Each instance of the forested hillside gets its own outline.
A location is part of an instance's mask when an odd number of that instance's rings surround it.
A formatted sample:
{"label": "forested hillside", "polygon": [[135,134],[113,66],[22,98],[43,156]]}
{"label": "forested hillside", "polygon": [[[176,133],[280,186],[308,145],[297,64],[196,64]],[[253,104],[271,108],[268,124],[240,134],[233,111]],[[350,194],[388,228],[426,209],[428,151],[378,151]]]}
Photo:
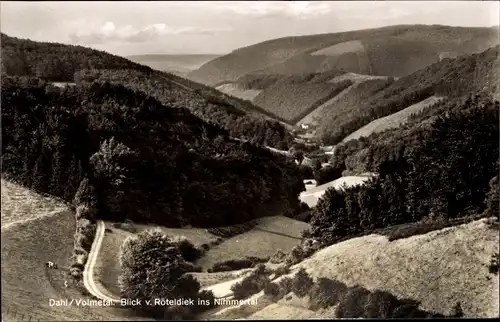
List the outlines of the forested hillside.
{"label": "forested hillside", "polygon": [[115,70],[124,69],[134,69],[142,71],[151,71],[151,68],[130,61],[124,58],[106,52],[80,46],[74,46],[63,44],[44,42],[38,42],[27,39],[21,39],[1,33],[1,38],[2,60],[1,58],[2,73],[9,75],[38,77],[53,81],[66,82],[71,82],[76,71],[83,69],[111,69]]}
{"label": "forested hillside", "polygon": [[481,53],[453,58],[447,58],[412,74],[399,79],[383,89],[373,93],[364,100],[352,104],[348,102],[347,105],[352,105],[352,109],[348,115],[341,112],[346,108],[341,100],[338,107],[333,106],[331,111],[321,119],[318,134],[322,137],[324,144],[335,144],[339,142],[346,136],[365,125],[374,120],[397,112],[411,105],[419,102],[433,95],[439,96],[458,97],[467,93],[473,93],[477,91],[484,91],[498,95],[500,82],[496,70],[498,63],[499,45]]}
{"label": "forested hillside", "polygon": [[[286,150],[291,146],[293,139],[289,133],[278,121],[269,119],[255,114],[248,113],[230,104],[220,93],[216,96],[206,92],[202,96],[200,93],[203,89],[188,90],[178,79],[172,81],[171,76],[158,73],[145,73],[134,70],[83,70],[75,73],[75,82],[79,84],[97,81],[102,82],[110,82],[114,84],[120,84],[129,88],[140,91],[158,100],[163,104],[176,108],[187,108],[195,115],[207,122],[212,123],[227,130],[232,137],[241,138],[259,145],[265,145]],[[217,92],[213,88],[210,92]]]}
{"label": "forested hillside", "polygon": [[[412,125],[408,125],[402,129],[393,129],[338,146],[335,153],[334,167],[341,169],[348,165],[376,171],[380,174],[367,185],[351,188],[344,191],[328,190],[313,212],[311,235],[319,238],[326,244],[334,243],[343,238],[395,225],[413,223],[427,218],[433,220],[445,220],[466,216],[476,216],[491,207],[492,201],[488,201],[489,195],[493,199],[498,188],[498,181],[492,180],[498,176],[499,162],[499,102],[492,100],[490,95],[476,94],[467,97],[437,104],[414,117]],[[489,211],[487,215],[499,215]]]}
{"label": "forested hillside", "polygon": [[8,177],[26,186],[71,201],[82,180],[87,177],[95,195],[99,218],[118,220],[129,219],[172,226],[191,224],[197,226],[222,226],[245,221],[263,215],[272,210],[280,211],[293,210],[298,206],[298,195],[304,188],[295,163],[262,148],[229,139],[229,133],[194,116],[186,108],[173,108],[139,91],[134,91],[123,86],[98,82],[62,88],[55,87],[38,78],[3,76],[2,84],[2,171]]}
{"label": "forested hillside", "polygon": [[262,144],[282,149],[288,149],[293,140],[284,127],[273,114],[246,101],[227,95],[207,86],[165,72],[155,71],[148,67],[134,63],[126,59],[105,52],[79,46],[34,41],[12,37],[2,34],[2,74],[14,76],[32,76],[55,82],[91,81],[93,80],[108,81],[126,86],[135,90],[141,90],[170,106],[187,108],[207,122],[216,124],[228,130],[232,136],[248,140],[256,144]]}
{"label": "forested hillside", "polygon": [[320,72],[332,69],[343,69],[350,72],[389,76],[404,76],[423,68],[430,64],[438,61],[443,57],[484,51],[489,47],[498,45],[498,27],[486,28],[455,27],[436,25],[399,25],[373,29],[369,29],[337,33],[278,38],[238,49],[229,54],[210,61],[188,75],[190,79],[210,85],[215,85],[225,81],[233,81],[246,74],[258,72],[265,74],[290,74]]}

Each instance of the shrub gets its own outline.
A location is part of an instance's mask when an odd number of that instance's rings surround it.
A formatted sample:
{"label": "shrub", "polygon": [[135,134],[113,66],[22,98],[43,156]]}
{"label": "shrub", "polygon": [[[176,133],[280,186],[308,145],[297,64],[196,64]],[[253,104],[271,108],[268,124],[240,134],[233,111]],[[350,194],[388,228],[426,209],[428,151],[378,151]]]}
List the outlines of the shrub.
{"label": "shrub", "polygon": [[294,247],[291,252],[287,255],[286,262],[287,265],[292,265],[296,264],[300,262],[305,258],[305,254],[302,248],[298,245]]}
{"label": "shrub", "polygon": [[194,246],[194,245],[189,239],[184,236],[177,236],[173,238],[173,242],[179,249],[182,255],[186,261],[194,262],[202,256],[202,252]]}
{"label": "shrub", "polygon": [[275,283],[268,283],[264,288],[264,293],[271,301],[275,302],[281,299],[286,295],[279,285]]}
{"label": "shrub", "polygon": [[290,267],[288,266],[280,266],[275,269],[274,270],[275,278],[277,278],[281,276],[286,275],[290,273]]}
{"label": "shrub", "polygon": [[285,262],[287,257],[287,254],[280,249],[278,249],[274,255],[270,258],[270,262],[274,264],[277,264]]}
{"label": "shrub", "polygon": [[233,293],[234,299],[243,299],[247,298],[252,295],[257,293],[265,288],[266,285],[270,283],[270,280],[266,270],[265,266],[261,264],[248,276],[243,279],[242,281],[235,284],[230,288]]}
{"label": "shrub", "polygon": [[289,277],[285,276],[278,282],[278,284],[280,288],[284,293],[285,295],[291,292],[292,292],[293,279]]}
{"label": "shrub", "polygon": [[399,303],[398,299],[394,296],[389,293],[377,290],[368,295],[367,299],[365,303],[365,311],[364,318],[390,318],[395,308],[398,307]]}
{"label": "shrub", "polygon": [[499,257],[499,253],[496,253],[492,255],[491,261],[489,267],[489,272],[493,274],[498,274],[499,272],[499,262],[500,258]]}
{"label": "shrub", "polygon": [[342,294],[346,292],[347,286],[343,283],[326,278],[318,278],[316,282],[311,289],[309,293],[310,300],[309,301],[311,310],[323,309],[337,304]]}
{"label": "shrub", "polygon": [[210,249],[210,245],[206,243],[205,243],[200,246],[203,251],[205,252],[209,250]]}
{"label": "shrub", "polygon": [[337,318],[360,318],[364,316],[364,305],[370,293],[369,291],[359,286],[354,287],[349,289],[342,295],[336,310]]}
{"label": "shrub", "polygon": [[293,279],[292,286],[292,290],[297,296],[301,298],[307,295],[309,292],[314,283],[312,278],[307,273],[304,268],[300,268],[300,269],[294,277]]}
{"label": "shrub", "polygon": [[212,272],[220,272],[236,270],[255,267],[257,264],[267,262],[270,258],[261,258],[250,256],[245,257],[247,258],[234,260],[229,260],[222,262],[217,263],[213,265]]}
{"label": "shrub", "polygon": [[333,167],[334,166],[325,166],[325,167],[318,169],[314,172],[314,177],[318,186],[328,182],[330,182],[342,177],[342,169]]}
{"label": "shrub", "polygon": [[215,297],[212,291],[203,290],[198,293],[198,294],[194,300],[195,304],[193,312],[198,313],[208,310],[216,306],[215,301]]}
{"label": "shrub", "polygon": [[491,179],[489,183],[490,189],[487,195],[485,200],[485,204],[486,208],[484,213],[489,216],[494,216],[499,219],[500,213],[499,207],[500,201],[500,185],[499,178],[500,177],[496,176],[492,179]]}

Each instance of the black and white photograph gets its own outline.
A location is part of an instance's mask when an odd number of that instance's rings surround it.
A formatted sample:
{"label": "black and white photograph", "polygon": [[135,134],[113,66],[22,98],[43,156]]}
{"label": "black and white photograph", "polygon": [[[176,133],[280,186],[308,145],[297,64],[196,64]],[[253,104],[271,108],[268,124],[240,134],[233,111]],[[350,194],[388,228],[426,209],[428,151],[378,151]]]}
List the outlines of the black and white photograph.
{"label": "black and white photograph", "polygon": [[1,322],[30,321],[310,320],[314,319],[499,318],[500,181],[500,1],[0,1],[1,123]]}

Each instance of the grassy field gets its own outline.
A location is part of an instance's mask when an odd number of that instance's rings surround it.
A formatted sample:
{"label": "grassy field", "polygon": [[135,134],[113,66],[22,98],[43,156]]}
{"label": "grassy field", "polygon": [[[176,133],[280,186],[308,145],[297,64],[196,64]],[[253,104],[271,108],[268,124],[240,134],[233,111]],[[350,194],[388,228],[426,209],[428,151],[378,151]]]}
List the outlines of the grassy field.
{"label": "grassy field", "polygon": [[344,42],[337,44],[333,45],[314,52],[309,55],[311,55],[316,56],[314,55],[335,56],[340,55],[346,53],[353,52],[364,51],[364,47],[361,41],[357,40],[353,40],[351,41]]}
{"label": "grassy field", "polygon": [[[264,257],[272,256],[279,248],[288,253],[295,245],[300,244],[301,232],[310,227],[306,223],[280,216],[266,217],[259,219],[259,224],[251,230],[243,234],[227,239],[217,246],[212,246],[210,250],[196,263],[206,269],[210,268],[217,262],[233,259],[241,259],[247,256]],[[106,223],[107,230],[103,242],[96,264],[96,279],[107,289],[116,295],[120,293],[117,279],[120,273],[119,255],[120,247],[126,238],[135,235],[120,228],[115,228],[112,223]],[[194,228],[178,229],[161,227],[164,232],[171,236],[185,236],[198,246],[214,241],[217,237],[209,233],[204,229]],[[203,287],[231,280],[245,274],[249,270],[237,270],[239,271],[216,273],[192,273],[200,282]],[[152,226],[133,224],[138,232],[145,229],[152,228]]]}
{"label": "grassy field", "polygon": [[363,136],[366,137],[374,133],[383,131],[392,128],[396,128],[405,123],[410,115],[415,114],[419,112],[425,108],[439,101],[444,98],[432,96],[416,104],[410,106],[400,111],[388,116],[375,120],[356,131],[344,138],[343,142],[350,140],[359,138]]}
{"label": "grassy field", "polygon": [[66,205],[57,200],[40,195],[11,182],[1,179],[1,223],[2,229],[8,227],[14,223],[21,221],[30,220],[37,217],[52,213],[56,213],[67,209]]}
{"label": "grassy field", "polygon": [[332,188],[338,189],[344,185],[351,186],[358,185],[363,183],[369,179],[369,176],[345,176],[333,181],[326,183],[322,185],[310,188],[300,194],[300,200],[305,203],[312,207],[316,206],[316,205],[327,189]]}
{"label": "grassy field", "polygon": [[300,243],[302,231],[309,228],[309,224],[280,216],[260,218],[258,226],[243,234],[227,239],[222,243],[210,249],[197,263],[204,268],[210,268],[216,263],[222,261],[242,258],[247,256],[264,257],[272,256],[278,249],[282,249],[284,252],[288,252],[296,245]]}
{"label": "grassy field", "polygon": [[357,284],[371,290],[376,289],[385,290],[401,298],[409,298],[421,302],[421,309],[448,315],[455,303],[460,301],[466,317],[493,317],[499,315],[499,304],[493,295],[498,292],[498,276],[489,275],[487,266],[493,253],[498,252],[499,246],[499,230],[487,224],[487,218],[469,223],[389,242],[385,236],[373,235],[351,239],[329,247],[318,252],[295,267],[304,267],[309,274],[315,277],[325,277],[341,281],[349,286]]}
{"label": "grassy field", "polygon": [[[374,234],[344,241],[321,250],[299,264],[292,266],[292,270],[288,277],[293,277],[299,268],[305,268],[308,274],[314,278],[324,277],[344,283],[347,287],[361,286],[370,291],[379,290],[386,291],[401,299],[413,300],[420,303],[419,309],[445,315],[452,314],[454,305],[459,301],[466,317],[496,317],[499,313],[498,290],[499,277],[488,272],[488,266],[492,253],[499,252],[499,229],[488,223],[491,219],[481,219],[468,223],[405,238],[390,242],[386,237]],[[310,309],[307,296],[301,299],[293,295],[284,298],[275,303],[271,302],[260,292],[249,298],[256,301],[258,305],[238,305],[220,310],[213,315],[218,319],[281,319],[290,317],[313,318],[331,318],[336,316],[336,306],[314,311]]]}
{"label": "grassy field", "polygon": [[[64,280],[71,281],[67,276],[67,272],[70,265],[73,248],[75,228],[74,215],[59,202],[38,195],[19,186],[2,180],[2,224],[3,226],[4,210],[6,214],[16,213],[16,209],[25,209],[21,213],[25,218],[16,215],[16,221],[2,227],[1,238],[2,268],[2,308],[4,321],[21,320],[79,320],[125,320],[129,312],[116,308],[72,306],[49,306],[49,299],[84,299],[89,297],[82,295],[76,285],[70,283],[68,288],[64,288]],[[58,269],[47,269],[44,264],[48,261],[52,261],[59,265]],[[62,210],[47,213],[47,209],[53,209],[54,205]],[[19,196],[27,196],[23,201]]]}
{"label": "grassy field", "polygon": [[241,89],[238,85],[232,84],[225,84],[220,86],[216,87],[216,89],[226,94],[245,100],[249,100],[251,101],[261,93],[261,90],[243,89]]}

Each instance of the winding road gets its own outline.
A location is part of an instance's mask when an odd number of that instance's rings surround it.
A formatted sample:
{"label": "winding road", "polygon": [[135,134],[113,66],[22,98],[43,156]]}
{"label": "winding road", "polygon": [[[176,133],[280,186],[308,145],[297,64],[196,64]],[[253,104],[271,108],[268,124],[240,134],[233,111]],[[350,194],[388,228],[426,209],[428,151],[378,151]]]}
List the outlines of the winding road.
{"label": "winding road", "polygon": [[101,285],[97,286],[94,278],[95,266],[103,240],[105,232],[105,223],[100,219],[97,223],[96,232],[94,240],[90,250],[83,274],[83,279],[84,285],[90,294],[99,299],[105,300],[109,301],[114,304],[120,304],[120,298],[113,295],[108,291],[104,289]]}
{"label": "winding road", "polygon": [[[95,236],[83,273],[83,281],[85,287],[91,295],[99,299],[109,301],[115,305],[120,304],[120,297],[116,296],[106,289],[99,283],[97,283],[94,277],[95,267],[104,237],[105,233],[105,223],[100,219],[97,223]],[[231,286],[235,283],[241,281],[244,277],[240,277],[233,280],[220,283],[202,288],[202,290],[211,290],[214,294],[216,298],[228,298],[232,296]]]}

